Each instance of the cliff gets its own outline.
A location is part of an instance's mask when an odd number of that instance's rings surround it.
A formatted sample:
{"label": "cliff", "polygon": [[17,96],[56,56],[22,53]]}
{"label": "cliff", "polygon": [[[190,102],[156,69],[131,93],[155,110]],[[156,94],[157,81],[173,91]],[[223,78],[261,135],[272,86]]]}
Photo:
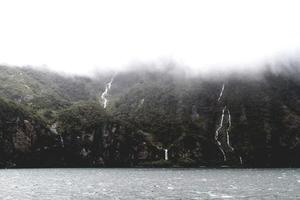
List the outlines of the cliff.
{"label": "cliff", "polygon": [[15,166],[20,167],[55,167],[59,166],[72,167],[84,167],[114,166],[119,167],[142,166],[223,166],[221,165],[248,167],[300,167],[300,137],[300,74],[297,65],[280,71],[268,69],[257,74],[234,74],[216,77],[188,76],[174,68],[168,68],[161,70],[136,70],[96,76],[92,78],[82,77],[67,77],[54,73],[25,68],[16,68],[2,67],[0,79],[1,86],[0,95],[10,100],[1,100],[0,112],[1,154],[1,165],[5,167]]}

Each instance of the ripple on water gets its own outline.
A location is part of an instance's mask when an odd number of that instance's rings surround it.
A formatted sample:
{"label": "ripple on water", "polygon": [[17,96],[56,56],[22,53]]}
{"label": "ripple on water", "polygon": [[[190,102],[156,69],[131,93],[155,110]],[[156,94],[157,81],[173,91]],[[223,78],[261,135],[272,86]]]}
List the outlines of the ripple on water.
{"label": "ripple on water", "polygon": [[[192,169],[188,170],[182,169],[78,169],[17,169],[15,170],[1,170],[0,183],[0,199],[29,200],[49,199],[60,200],[71,199],[75,200],[84,199],[177,199],[277,199],[300,199],[300,194],[299,186],[300,180],[300,170],[293,170],[287,169],[275,170],[221,169]],[[285,177],[280,179],[277,177]]]}
{"label": "ripple on water", "polygon": [[211,198],[214,199],[230,199],[235,197],[227,194],[216,193],[211,191],[207,191],[209,192],[196,192],[201,195],[200,196],[200,197],[205,198],[209,197],[211,200]]}

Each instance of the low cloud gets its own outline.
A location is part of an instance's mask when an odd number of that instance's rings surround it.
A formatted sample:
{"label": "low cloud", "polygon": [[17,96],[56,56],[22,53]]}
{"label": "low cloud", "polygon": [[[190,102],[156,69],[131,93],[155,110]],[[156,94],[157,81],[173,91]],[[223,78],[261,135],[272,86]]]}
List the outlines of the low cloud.
{"label": "low cloud", "polygon": [[275,1],[261,1],[257,0],[242,2],[238,0],[218,1],[192,1],[172,0],[160,1],[156,0],[145,2],[138,0],[120,1],[116,0],[108,1],[90,1],[86,2],[73,0],[40,2],[32,0],[24,1],[13,0],[0,3],[1,10],[0,15],[1,32],[0,37],[0,63],[22,66],[28,65],[42,67],[61,72],[72,74],[91,75],[96,71],[100,73],[129,70],[137,66],[155,68],[164,65],[170,61],[181,67],[189,74],[228,74],[234,72],[254,72],[262,70],[267,65],[283,62],[290,59],[295,59],[300,48],[300,28],[297,24],[300,17],[298,1],[283,0]]}

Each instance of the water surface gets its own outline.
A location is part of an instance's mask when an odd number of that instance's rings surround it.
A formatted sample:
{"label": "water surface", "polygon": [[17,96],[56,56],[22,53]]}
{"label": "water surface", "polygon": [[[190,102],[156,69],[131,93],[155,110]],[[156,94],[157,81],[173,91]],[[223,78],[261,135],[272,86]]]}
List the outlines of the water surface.
{"label": "water surface", "polygon": [[300,169],[12,169],[4,170],[0,170],[0,199],[26,200],[31,199],[35,200],[44,199],[71,200],[92,199],[151,199],[248,199],[300,199]]}

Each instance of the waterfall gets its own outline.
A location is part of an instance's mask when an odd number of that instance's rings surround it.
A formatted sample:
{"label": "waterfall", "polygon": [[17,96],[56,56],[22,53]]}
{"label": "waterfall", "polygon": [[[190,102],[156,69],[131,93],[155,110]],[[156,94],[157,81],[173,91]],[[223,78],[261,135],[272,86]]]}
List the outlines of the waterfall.
{"label": "waterfall", "polygon": [[57,122],[55,122],[55,123],[51,125],[50,130],[51,132],[57,135],[59,135],[60,142],[62,147],[64,147],[64,141],[62,136],[60,136],[62,135],[58,133],[57,128]]}
{"label": "waterfall", "polygon": [[241,166],[242,164],[243,166],[243,161],[241,156],[239,158]]}
{"label": "waterfall", "polygon": [[228,122],[229,124],[227,129],[226,132],[227,146],[231,149],[229,150],[234,151],[234,148],[231,146],[230,141],[229,132],[231,128],[231,115],[229,109],[227,109],[228,118]]}
{"label": "waterfall", "polygon": [[220,101],[223,95],[224,90],[225,88],[225,84],[223,82],[222,88],[218,99],[218,103]]}
{"label": "waterfall", "polygon": [[138,108],[141,108],[144,104],[145,99],[143,99],[145,98],[141,99],[139,105],[138,103]]}
{"label": "waterfall", "polygon": [[140,103],[141,107],[144,103],[145,99],[143,98]]}
{"label": "waterfall", "polygon": [[[168,149],[164,149],[160,146],[155,146],[159,151],[163,150],[164,152],[164,160],[168,160]],[[170,147],[169,146],[169,148],[170,148]]]}
{"label": "waterfall", "polygon": [[[226,154],[228,151],[233,152],[234,150],[230,142],[230,136],[229,134],[232,126],[231,115],[229,108],[228,110],[226,103],[225,106],[223,100],[222,102],[224,106],[222,110],[221,120],[219,125],[215,133],[215,140],[219,148],[223,155],[224,161],[228,160],[227,159]],[[227,123],[229,123],[225,125],[228,125],[226,129],[223,133],[224,135],[225,133],[224,137],[222,137],[222,142],[224,143],[223,146],[221,142],[219,139],[220,132],[224,125],[224,115],[228,116],[227,117]],[[222,88],[219,95],[218,102],[220,105],[221,103],[221,99],[223,95],[225,87],[225,85],[223,82]],[[239,160],[241,165],[243,165],[243,161],[241,156],[239,156]],[[225,142],[223,139],[223,138],[226,139],[226,144]],[[223,148],[224,146],[225,150]],[[226,149],[225,147],[226,145]]]}
{"label": "waterfall", "polygon": [[107,106],[108,100],[107,98],[109,90],[110,90],[115,77],[115,75],[113,75],[110,81],[110,82],[107,83],[105,89],[105,90],[101,95],[101,99],[100,104],[104,104],[103,105],[104,110]]}
{"label": "waterfall", "polygon": [[219,132],[223,126],[224,116],[225,111],[226,107],[225,105],[222,111],[221,120],[219,126],[216,131],[215,134],[215,139],[219,147],[219,148],[223,155],[223,160],[226,161],[227,159],[226,160],[226,155],[222,147],[221,143],[218,139],[219,135]]}
{"label": "waterfall", "polygon": [[64,141],[62,136],[60,135],[59,134],[60,138],[61,145],[64,149]]}
{"label": "waterfall", "polygon": [[58,134],[56,127],[57,129],[57,123],[56,122],[52,124],[50,128],[50,131],[55,134]]}
{"label": "waterfall", "polygon": [[168,149],[164,149],[165,157],[164,155],[165,160],[168,160]]}

